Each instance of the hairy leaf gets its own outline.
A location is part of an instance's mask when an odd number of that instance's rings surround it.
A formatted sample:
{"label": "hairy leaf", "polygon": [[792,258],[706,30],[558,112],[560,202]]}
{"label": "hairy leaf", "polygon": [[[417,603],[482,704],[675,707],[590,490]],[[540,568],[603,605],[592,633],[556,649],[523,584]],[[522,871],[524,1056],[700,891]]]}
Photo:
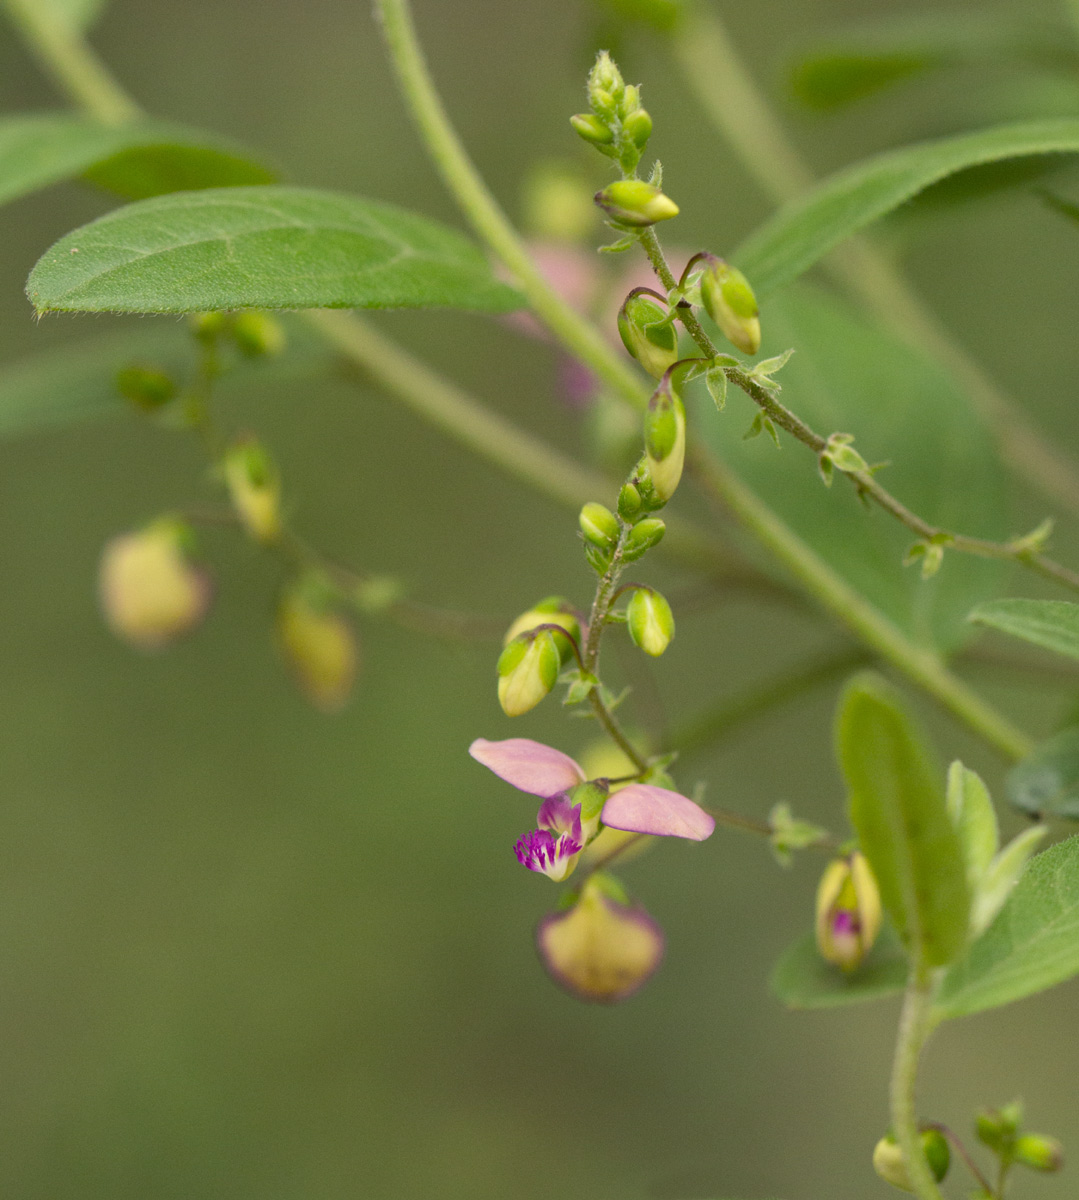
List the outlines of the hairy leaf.
{"label": "hairy leaf", "polygon": [[819,184],[805,196],[787,206],[750,236],[732,257],[745,273],[760,296],[774,291],[803,273],[840,242],[898,207],[929,186],[953,174],[981,164],[1047,154],[1079,152],[1079,118],[1064,118],[1002,125],[967,134],[914,144],[875,156],[846,169]]}
{"label": "hairy leaf", "polygon": [[931,967],[945,965],[957,958],[966,943],[971,900],[961,843],[947,811],[941,775],[919,732],[902,708],[893,690],[879,676],[861,675],[848,686],[840,705],[837,729],[838,755],[849,794],[851,820],[880,887],[882,902],[915,961]]}
{"label": "hairy leaf", "polygon": [[981,604],[971,612],[969,619],[973,622],[984,625],[1072,658],[1079,658],[1079,604],[1063,601],[1020,599],[1000,599]]}
{"label": "hairy leaf", "polygon": [[1042,991],[1079,974],[1079,836],[1075,836],[1035,856],[991,927],[947,973],[937,1005],[939,1016],[957,1017],[1004,1005]]}
{"label": "hairy leaf", "polygon": [[504,312],[519,304],[517,292],[496,280],[482,253],[459,233],[402,209],[346,195],[288,187],[253,187],[179,193],[139,202],[115,211],[59,240],[37,263],[28,282],[27,293],[38,312],[60,311],[165,313],[225,309],[450,307]]}
{"label": "hairy leaf", "polygon": [[1043,743],[1026,759],[1011,771],[1006,780],[1006,789],[1009,800],[1018,809],[1035,816],[1050,816],[1079,821],[1079,728],[1070,728],[1062,731]]}
{"label": "hairy leaf", "polygon": [[853,972],[846,972],[822,959],[817,947],[815,934],[811,932],[794,943],[780,956],[769,979],[772,992],[786,1006],[793,1009],[808,1009],[834,1007],[878,999],[901,992],[905,987],[908,971],[907,958],[895,934],[886,927],[866,960]]}
{"label": "hairy leaf", "polygon": [[67,179],[83,178],[132,200],[176,190],[268,183],[274,178],[272,171],[245,156],[243,152],[218,137],[159,121],[140,121],[121,126],[107,125],[88,118],[64,114],[40,114],[0,118],[0,204]]}

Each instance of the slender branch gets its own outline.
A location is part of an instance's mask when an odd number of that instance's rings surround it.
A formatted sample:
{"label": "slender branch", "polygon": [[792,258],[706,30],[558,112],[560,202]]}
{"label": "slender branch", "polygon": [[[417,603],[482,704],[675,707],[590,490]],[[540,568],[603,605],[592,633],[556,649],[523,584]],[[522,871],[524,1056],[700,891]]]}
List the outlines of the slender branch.
{"label": "slender branch", "polygon": [[922,1150],[916,1113],[916,1087],[919,1059],[931,1029],[930,1014],[934,990],[926,972],[916,968],[912,973],[905,996],[900,1020],[891,1081],[891,1113],[894,1132],[902,1153],[908,1176],[916,1196],[921,1200],[944,1200],[931,1171]]}

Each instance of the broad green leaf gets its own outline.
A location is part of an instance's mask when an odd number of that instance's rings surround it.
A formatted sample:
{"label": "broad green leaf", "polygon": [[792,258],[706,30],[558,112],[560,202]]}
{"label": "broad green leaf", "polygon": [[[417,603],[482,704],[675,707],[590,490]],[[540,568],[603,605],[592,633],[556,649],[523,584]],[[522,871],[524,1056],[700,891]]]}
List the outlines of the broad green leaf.
{"label": "broad green leaf", "polygon": [[939,1016],[956,1017],[998,1007],[1042,991],[1079,974],[1079,835],[1049,848],[1032,859],[1014,891],[987,932],[972,945],[966,956],[947,972],[937,1006]]}
{"label": "broad green leaf", "polygon": [[483,254],[460,234],[432,221],[393,206],[346,195],[289,187],[254,187],[178,193],[130,204],[66,236],[47,251],[31,272],[26,292],[39,313],[54,311],[165,313],[254,307],[264,309],[446,307],[501,312],[518,306],[518,293],[496,280]]}
{"label": "broad green leaf", "polygon": [[811,932],[791,945],[778,959],[770,979],[770,987],[774,995],[790,1009],[828,1008],[878,999],[904,991],[909,969],[906,956],[894,933],[886,927],[871,952],[857,970],[848,973],[823,960],[817,948],[815,935]]}
{"label": "broad green leaf", "polygon": [[1020,810],[1035,816],[1049,816],[1079,821],[1079,728],[1070,728],[1062,731],[1040,745],[1032,754],[1009,773],[1006,780],[1006,790],[1010,802]]}
{"label": "broad green leaf", "polygon": [[779,212],[741,245],[732,258],[749,278],[759,296],[768,294],[801,275],[837,244],[898,207],[934,183],[963,170],[986,163],[1047,154],[1079,152],[1079,117],[1001,125],[967,134],[914,144],[871,157],[834,175]]}
{"label": "broad green leaf", "polygon": [[[918,514],[944,527],[998,540],[1009,532],[1004,513],[1005,485],[991,438],[961,392],[945,372],[826,293],[802,283],[768,304],[764,314],[765,353],[796,347],[794,355],[775,378],[783,387],[781,400],[825,436],[841,430],[855,435],[854,447],[872,464],[888,460],[878,480]],[[976,603],[999,594],[1004,569],[999,563],[946,552],[942,568],[932,579],[923,580],[918,569],[901,565],[915,537],[887,513],[859,501],[852,487],[840,477],[828,489],[820,482],[813,453],[781,433],[781,452],[766,438],[742,438],[757,408],[734,388],[721,415],[701,388],[693,429],[738,471],[830,565],[918,643],[949,651],[973,634],[965,616]]]}
{"label": "broad green leaf", "polygon": [[1072,602],[1023,599],[1000,599],[981,604],[970,613],[970,620],[1054,651],[1062,655],[1079,659],[1079,605]]}
{"label": "broad green leaf", "polygon": [[881,677],[866,674],[852,681],[841,700],[837,728],[838,755],[849,794],[851,821],[880,886],[882,902],[916,963],[940,967],[954,961],[966,943],[971,900],[960,839],[949,817],[940,775],[920,733],[902,708],[895,693]]}
{"label": "broad green leaf", "polygon": [[132,199],[183,189],[257,184],[271,182],[274,176],[267,168],[243,156],[243,152],[215,136],[158,121],[140,121],[124,126],[105,125],[92,119],[62,114],[42,114],[0,118],[0,204],[67,179],[82,178]]}

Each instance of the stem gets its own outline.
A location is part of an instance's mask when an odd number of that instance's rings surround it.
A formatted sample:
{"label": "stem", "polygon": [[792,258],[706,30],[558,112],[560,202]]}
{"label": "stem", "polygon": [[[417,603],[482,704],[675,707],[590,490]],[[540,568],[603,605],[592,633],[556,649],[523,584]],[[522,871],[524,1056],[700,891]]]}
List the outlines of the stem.
{"label": "stem", "polygon": [[944,1200],[927,1163],[921,1146],[916,1113],[915,1096],[919,1058],[931,1031],[931,1010],[934,988],[928,974],[922,969],[915,968],[908,983],[901,1015],[891,1079],[891,1114],[893,1127],[915,1195],[921,1200]]}

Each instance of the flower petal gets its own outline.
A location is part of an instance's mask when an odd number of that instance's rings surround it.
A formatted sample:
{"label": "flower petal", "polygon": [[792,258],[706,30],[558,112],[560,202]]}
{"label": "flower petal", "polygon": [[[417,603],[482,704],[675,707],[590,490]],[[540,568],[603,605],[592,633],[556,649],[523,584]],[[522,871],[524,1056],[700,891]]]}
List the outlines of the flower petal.
{"label": "flower petal", "polygon": [[674,836],[700,841],[710,837],[716,822],[703,809],[683,795],[654,785],[632,784],[612,795],[605,805],[602,816],[603,825],[621,830],[661,836]]}
{"label": "flower petal", "polygon": [[505,781],[522,791],[545,798],[550,798],[575,786],[584,780],[583,773],[574,760],[562,752],[529,739],[515,738],[498,741],[489,741],[481,738],[474,740],[469,749],[470,755]]}

